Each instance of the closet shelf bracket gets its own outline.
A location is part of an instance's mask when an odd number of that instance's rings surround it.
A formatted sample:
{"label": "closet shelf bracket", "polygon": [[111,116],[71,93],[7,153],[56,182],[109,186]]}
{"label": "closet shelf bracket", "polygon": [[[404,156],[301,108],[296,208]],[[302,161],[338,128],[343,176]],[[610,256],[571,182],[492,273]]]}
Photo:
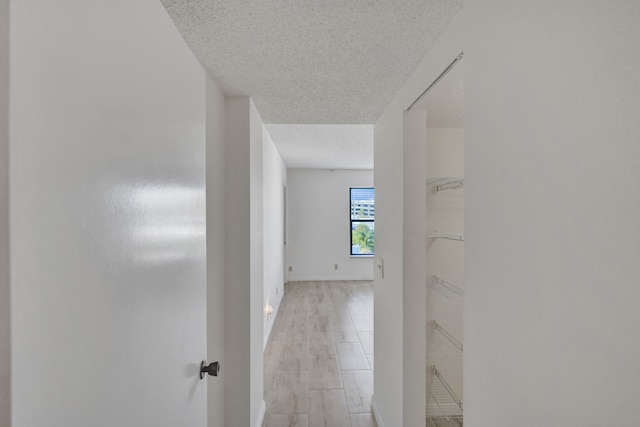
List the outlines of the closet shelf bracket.
{"label": "closet shelf bracket", "polygon": [[464,297],[464,290],[461,288],[435,275],[427,277],[427,287],[435,291],[448,298],[453,297]]}
{"label": "closet shelf bracket", "polygon": [[433,231],[435,232],[430,232],[426,234],[427,238],[431,238],[433,239],[438,238],[451,240],[460,241],[464,241],[464,234],[448,233],[439,232]]}
{"label": "closet shelf bracket", "polygon": [[450,333],[434,320],[433,319],[432,324],[434,333],[430,345],[430,355],[439,355],[447,357],[463,354],[463,344]]}
{"label": "closet shelf bracket", "polygon": [[436,177],[432,178],[428,178],[426,181],[427,188],[435,188],[436,192],[447,190],[455,190],[464,188],[464,177]]}

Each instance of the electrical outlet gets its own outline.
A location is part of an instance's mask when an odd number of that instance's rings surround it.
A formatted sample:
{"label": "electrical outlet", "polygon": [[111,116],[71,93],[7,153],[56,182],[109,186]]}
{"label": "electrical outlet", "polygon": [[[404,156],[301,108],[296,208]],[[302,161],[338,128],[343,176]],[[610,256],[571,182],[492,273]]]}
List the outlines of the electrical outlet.
{"label": "electrical outlet", "polygon": [[338,270],[338,264],[334,264],[334,270]]}
{"label": "electrical outlet", "polygon": [[280,288],[276,287],[276,295],[280,294],[279,293],[279,289]]}
{"label": "electrical outlet", "polygon": [[289,266],[288,269],[289,272],[292,272],[292,266]]}

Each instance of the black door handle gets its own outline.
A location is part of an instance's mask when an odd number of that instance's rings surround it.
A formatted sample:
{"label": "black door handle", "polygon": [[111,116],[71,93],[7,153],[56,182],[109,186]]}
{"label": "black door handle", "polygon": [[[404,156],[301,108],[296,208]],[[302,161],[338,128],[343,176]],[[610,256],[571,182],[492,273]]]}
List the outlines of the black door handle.
{"label": "black door handle", "polygon": [[203,379],[205,375],[207,373],[212,376],[217,376],[220,371],[220,364],[218,361],[210,363],[209,365],[206,365],[206,361],[202,361],[201,364],[200,375],[200,379]]}

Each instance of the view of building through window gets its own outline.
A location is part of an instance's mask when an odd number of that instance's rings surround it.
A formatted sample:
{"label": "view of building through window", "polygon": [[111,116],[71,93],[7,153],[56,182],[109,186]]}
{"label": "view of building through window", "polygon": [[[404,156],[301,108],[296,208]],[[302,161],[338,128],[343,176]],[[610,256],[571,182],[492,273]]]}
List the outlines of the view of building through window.
{"label": "view of building through window", "polygon": [[374,188],[368,187],[366,188],[350,188],[350,210],[351,232],[351,255],[374,255]]}

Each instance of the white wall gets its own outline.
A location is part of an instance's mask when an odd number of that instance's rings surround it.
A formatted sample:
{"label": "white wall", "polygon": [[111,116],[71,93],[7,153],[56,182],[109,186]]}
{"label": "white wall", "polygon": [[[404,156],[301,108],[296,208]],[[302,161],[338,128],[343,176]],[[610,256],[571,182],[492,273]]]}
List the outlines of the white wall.
{"label": "white wall", "polygon": [[411,77],[398,93],[375,124],[374,133],[374,145],[376,200],[376,259],[384,258],[384,280],[377,270],[374,283],[375,318],[374,323],[375,363],[373,408],[380,427],[411,424],[403,424],[405,406],[414,417],[420,396],[404,395],[406,375],[416,376],[414,372],[404,373],[405,357],[410,365],[421,355],[409,352],[404,348],[419,332],[404,324],[420,314],[413,312],[417,305],[404,312],[405,290],[414,283],[404,281],[403,272],[405,264],[412,265],[425,262],[421,254],[403,254],[403,204],[404,180],[411,177],[404,177],[403,112],[417,97],[463,49],[463,9],[452,21],[443,35],[439,38]]}
{"label": "white wall", "polygon": [[224,339],[224,318],[225,228],[225,211],[224,207],[225,189],[226,138],[225,119],[225,98],[214,82],[207,76],[206,83],[206,155],[207,167],[206,172],[207,224],[207,363],[219,361],[222,367],[219,378],[207,378],[207,393],[208,427],[224,426],[224,389],[226,366]]}
{"label": "white wall", "polygon": [[467,284],[465,322],[465,385],[466,423],[479,427],[498,425],[640,425],[640,363],[639,327],[640,321],[640,144],[640,84],[636,73],[640,66],[640,3],[634,0],[606,2],[577,0],[532,2],[490,0],[469,3],[465,71],[466,178],[465,183],[465,274]]}
{"label": "white wall", "polygon": [[426,364],[426,292],[425,284],[426,270],[426,246],[425,242],[426,228],[425,222],[426,212],[425,184],[426,180],[427,135],[426,112],[417,110],[405,113],[403,126],[402,147],[404,152],[403,161],[403,234],[403,280],[405,284],[403,291],[403,303],[405,319],[403,326],[403,335],[409,338],[403,341],[403,425],[411,426],[424,424],[425,405],[426,397],[425,376],[417,374],[425,372]]}
{"label": "white wall", "polygon": [[226,362],[225,387],[225,425],[236,425],[259,426],[260,420],[264,414],[262,353],[263,347],[263,240],[262,193],[263,165],[262,152],[263,124],[251,99],[246,97],[228,97],[226,101],[226,131],[227,135],[226,158],[226,185],[225,208],[226,223],[225,236],[225,358]]}
{"label": "white wall", "polygon": [[263,146],[264,124],[252,100],[249,100],[250,116],[250,207],[251,214],[250,227],[250,243],[251,297],[250,301],[251,319],[250,329],[251,357],[250,369],[251,373],[251,381],[250,426],[262,427],[266,409],[264,398],[263,373],[263,350],[264,318],[264,271],[263,192]]}
{"label": "white wall", "polygon": [[226,161],[225,217],[227,218],[225,232],[225,288],[224,295],[225,307],[234,307],[234,310],[225,310],[225,366],[223,366],[225,379],[225,420],[228,425],[250,425],[248,409],[250,405],[249,387],[251,375],[250,368],[250,300],[250,249],[249,148],[250,129],[249,124],[249,100],[245,98],[226,98],[226,132],[227,136]]}
{"label": "white wall", "polygon": [[292,267],[292,271],[288,273],[288,281],[307,280],[373,280],[373,257],[350,257],[350,210],[349,187],[373,187],[373,170],[331,170],[309,169],[290,169],[288,173],[287,254],[287,265]]}
{"label": "white wall", "polygon": [[10,308],[9,216],[9,132],[8,128],[9,110],[9,0],[0,0],[0,427],[9,427],[11,418],[10,389]]}
{"label": "white wall", "polygon": [[284,289],[285,275],[284,271],[286,247],[284,243],[284,234],[285,194],[287,182],[287,169],[265,126],[263,138],[263,154],[264,158],[263,175],[263,220],[264,242],[264,276],[263,281],[264,287],[263,298],[264,296],[263,308],[270,304],[274,310],[272,315],[265,318],[263,340],[265,347],[276,317]]}
{"label": "white wall", "polygon": [[372,399],[372,406],[379,427],[402,425],[403,393],[403,311],[403,224],[402,220],[403,180],[402,168],[403,164],[403,152],[401,144],[403,120],[402,109],[396,107],[385,112],[375,124],[374,131],[374,162],[376,197],[376,261],[384,259],[384,279],[380,270],[376,268],[374,280],[374,395]]}
{"label": "white wall", "polygon": [[206,426],[206,383],[198,379],[198,362],[206,357],[205,142],[205,74],[159,2],[153,0],[96,2],[24,0],[12,3],[11,22],[10,212],[11,216],[13,427],[149,425],[158,426]]}

